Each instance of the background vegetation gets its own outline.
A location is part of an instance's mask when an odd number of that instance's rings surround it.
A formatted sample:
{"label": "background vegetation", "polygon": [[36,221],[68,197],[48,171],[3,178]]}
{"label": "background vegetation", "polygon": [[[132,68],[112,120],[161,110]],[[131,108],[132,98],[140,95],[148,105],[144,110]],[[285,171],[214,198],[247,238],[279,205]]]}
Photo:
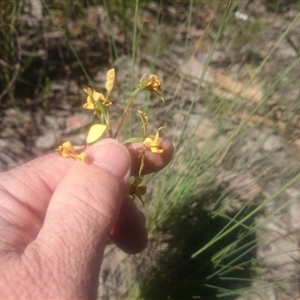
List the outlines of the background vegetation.
{"label": "background vegetation", "polygon": [[[102,88],[106,72],[111,67],[116,67],[118,83],[112,97],[116,102],[113,118],[117,117],[131,91],[145,72],[155,72],[162,80],[162,92],[166,101],[163,106],[159,100],[147,96],[136,99],[138,107],[148,111],[152,131],[164,125],[163,135],[173,141],[176,149],[175,157],[168,168],[149,179],[145,211],[149,233],[149,246],[145,252],[132,258],[126,257],[117,268],[119,277],[111,272],[116,284],[102,289],[101,299],[258,299],[291,299],[298,293],[299,193],[299,79],[300,24],[299,1],[260,0],[254,1],[218,1],[192,0],[182,1],[28,0],[0,1],[0,112],[2,121],[0,125],[0,166],[3,171],[32,158],[52,150],[66,137],[79,144],[83,141],[83,134],[92,121],[81,112],[83,97],[82,88],[89,85]],[[123,131],[123,137],[136,130],[137,117],[134,110]]]}

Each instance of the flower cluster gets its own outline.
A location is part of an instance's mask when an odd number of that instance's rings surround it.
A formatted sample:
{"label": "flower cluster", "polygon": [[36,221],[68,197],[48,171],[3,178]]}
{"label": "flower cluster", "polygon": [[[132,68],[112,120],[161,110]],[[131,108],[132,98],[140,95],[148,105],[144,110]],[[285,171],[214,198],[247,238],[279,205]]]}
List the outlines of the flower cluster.
{"label": "flower cluster", "polygon": [[[109,97],[115,85],[115,69],[110,69],[106,74],[105,94],[98,92],[91,88],[85,88],[84,91],[87,95],[86,101],[83,105],[83,109],[92,110],[94,115],[97,117],[97,123],[91,126],[87,134],[85,147],[99,140],[106,132],[109,137],[116,138],[122,126],[127,114],[131,107],[137,95],[143,91],[148,91],[155,96],[159,97],[164,102],[163,98],[159,91],[161,83],[157,76],[153,74],[145,74],[141,79],[138,86],[131,94],[126,104],[123,112],[117,125],[117,129],[113,132],[108,108],[113,104]],[[144,111],[137,110],[138,115],[140,116],[142,127],[142,136],[130,138],[124,141],[125,144],[136,142],[141,143],[143,147],[143,149],[140,154],[141,161],[138,175],[132,177],[129,183],[129,195],[133,198],[138,197],[144,204],[142,196],[146,193],[146,186],[141,185],[143,181],[142,173],[144,166],[144,158],[147,149],[153,153],[158,154],[164,152],[163,148],[159,144],[159,135],[160,131],[163,127],[159,127],[154,137],[148,136],[148,117]],[[63,157],[68,157],[83,162],[87,159],[87,154],[82,151],[75,150],[71,142],[67,141],[57,148],[58,153]]]}

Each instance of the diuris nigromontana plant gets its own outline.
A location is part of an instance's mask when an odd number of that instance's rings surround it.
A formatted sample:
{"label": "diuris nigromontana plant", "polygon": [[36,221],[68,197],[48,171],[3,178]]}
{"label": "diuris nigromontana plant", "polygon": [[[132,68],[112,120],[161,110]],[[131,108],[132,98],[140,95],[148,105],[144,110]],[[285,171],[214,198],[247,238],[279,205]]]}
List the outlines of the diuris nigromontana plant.
{"label": "diuris nigromontana plant", "polygon": [[[164,102],[162,95],[158,92],[161,86],[161,82],[156,75],[146,73],[141,79],[138,86],[130,95],[116,128],[115,132],[113,132],[109,111],[109,107],[114,103],[108,99],[116,83],[115,69],[111,69],[107,72],[105,88],[106,94],[100,93],[91,88],[85,88],[84,91],[87,95],[86,102],[83,106],[84,109],[91,110],[97,118],[97,124],[92,125],[88,132],[85,145],[82,150],[74,149],[72,144],[69,140],[65,142],[57,148],[58,153],[63,157],[71,158],[83,162],[87,160],[87,155],[84,151],[87,145],[93,144],[101,138],[106,131],[110,138],[116,138],[133,103],[139,93],[144,91],[148,91],[152,94],[159,97]],[[142,196],[146,193],[146,186],[141,185],[143,181],[142,171],[144,167],[144,160],[145,152],[147,149],[156,154],[160,154],[164,151],[162,147],[159,146],[159,134],[162,127],[159,127],[154,137],[148,136],[148,117],[144,111],[137,110],[141,120],[142,132],[142,136],[138,137],[132,137],[124,141],[124,144],[136,142],[141,143],[143,147],[139,156],[141,159],[138,175],[131,178],[129,185],[129,194],[133,200],[137,196],[141,201],[144,204]]]}

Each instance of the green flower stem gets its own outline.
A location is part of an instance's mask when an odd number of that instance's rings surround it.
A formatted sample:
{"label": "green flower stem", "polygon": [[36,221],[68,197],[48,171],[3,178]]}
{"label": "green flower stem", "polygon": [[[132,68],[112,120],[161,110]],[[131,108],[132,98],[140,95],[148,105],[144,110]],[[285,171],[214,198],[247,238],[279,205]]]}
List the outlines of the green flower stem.
{"label": "green flower stem", "polygon": [[107,111],[105,112],[105,116],[103,114],[102,115],[100,111],[96,110],[96,114],[99,120],[100,120],[100,124],[104,123],[103,122],[103,116],[104,116],[106,125],[107,126],[107,130],[110,138],[113,138],[113,135],[111,123],[109,115]]}
{"label": "green flower stem", "polygon": [[122,126],[126,116],[134,101],[139,92],[142,90],[139,86],[138,88],[133,91],[130,96],[123,113],[121,117],[116,131],[114,135],[114,138],[116,138]]}

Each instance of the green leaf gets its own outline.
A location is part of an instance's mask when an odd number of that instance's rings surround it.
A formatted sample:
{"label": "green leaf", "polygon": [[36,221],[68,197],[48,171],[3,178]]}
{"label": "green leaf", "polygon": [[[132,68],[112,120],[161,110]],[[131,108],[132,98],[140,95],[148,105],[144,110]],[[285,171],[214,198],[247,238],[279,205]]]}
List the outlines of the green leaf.
{"label": "green leaf", "polygon": [[91,127],[89,131],[88,135],[86,139],[86,141],[88,144],[93,143],[97,140],[102,136],[106,129],[106,125],[101,124],[97,124],[92,126]]}

